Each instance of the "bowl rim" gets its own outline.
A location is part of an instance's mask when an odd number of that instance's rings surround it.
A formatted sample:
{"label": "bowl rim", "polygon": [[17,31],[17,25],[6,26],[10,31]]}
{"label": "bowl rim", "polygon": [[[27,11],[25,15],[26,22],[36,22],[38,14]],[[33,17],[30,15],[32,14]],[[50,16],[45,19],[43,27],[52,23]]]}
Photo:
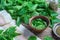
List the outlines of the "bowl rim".
{"label": "bowl rim", "polygon": [[[48,25],[46,21],[47,27],[41,30],[45,30],[49,25],[50,24],[50,20],[48,18],[44,16],[34,16],[29,19],[29,26],[35,30],[39,31],[41,31],[40,29],[33,28],[31,24],[32,24],[32,20],[36,18],[37,19],[37,18],[40,18],[43,17],[48,20]],[[38,17],[36,18],[36,17]]]}
{"label": "bowl rim", "polygon": [[60,23],[56,23],[53,28],[53,31],[56,36],[60,38],[60,37],[56,32],[56,30],[59,26],[60,28]]}

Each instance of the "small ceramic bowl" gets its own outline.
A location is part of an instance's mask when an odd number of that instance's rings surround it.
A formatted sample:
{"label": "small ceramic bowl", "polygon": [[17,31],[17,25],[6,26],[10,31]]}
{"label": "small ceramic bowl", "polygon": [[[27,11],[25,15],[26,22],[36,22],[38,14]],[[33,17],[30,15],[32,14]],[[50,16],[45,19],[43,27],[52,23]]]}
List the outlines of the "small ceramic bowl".
{"label": "small ceramic bowl", "polygon": [[56,31],[59,26],[60,28],[60,23],[56,23],[53,28],[53,31],[56,36],[60,38],[60,37],[57,33]]}
{"label": "small ceramic bowl", "polygon": [[[40,33],[46,29],[49,25],[50,22],[49,19],[44,16],[35,16],[31,18],[30,18],[29,22],[29,26],[32,32],[33,31],[35,33]],[[32,22],[34,19],[38,19],[39,18],[45,21],[47,25],[45,29],[41,30],[39,30],[35,28],[32,27]]]}

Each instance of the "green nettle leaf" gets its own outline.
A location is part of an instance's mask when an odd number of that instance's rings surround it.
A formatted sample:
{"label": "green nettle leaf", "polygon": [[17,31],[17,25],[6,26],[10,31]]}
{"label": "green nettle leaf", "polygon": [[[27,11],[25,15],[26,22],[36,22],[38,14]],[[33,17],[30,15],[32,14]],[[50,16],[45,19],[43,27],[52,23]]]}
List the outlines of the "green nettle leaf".
{"label": "green nettle leaf", "polygon": [[53,28],[54,24],[52,20],[50,20],[50,28]]}
{"label": "green nettle leaf", "polygon": [[8,40],[2,35],[0,35],[0,40]]}
{"label": "green nettle leaf", "polygon": [[37,3],[45,2],[45,0],[34,0],[36,4]]}
{"label": "green nettle leaf", "polygon": [[39,11],[37,12],[43,11],[46,9],[40,8],[35,10]]}
{"label": "green nettle leaf", "polygon": [[21,4],[23,3],[23,0],[17,0],[18,3]]}
{"label": "green nettle leaf", "polygon": [[33,6],[32,2],[28,2],[27,6],[30,11],[31,11]]}
{"label": "green nettle leaf", "polygon": [[2,0],[1,3],[3,6],[7,6],[12,5],[8,3],[7,5],[6,0]]}
{"label": "green nettle leaf", "polygon": [[29,22],[30,15],[25,15],[24,18],[24,23],[28,24]]}
{"label": "green nettle leaf", "polygon": [[3,31],[4,30],[0,30],[0,35]]}
{"label": "green nettle leaf", "polygon": [[34,4],[32,8],[31,8],[33,11],[36,10],[36,9],[38,5],[39,4],[35,4],[35,6]]}
{"label": "green nettle leaf", "polygon": [[39,13],[41,14],[40,15],[44,16],[48,16],[48,13],[43,11]]}
{"label": "green nettle leaf", "polygon": [[19,15],[23,15],[28,11],[24,8],[23,8],[17,12]]}
{"label": "green nettle leaf", "polygon": [[39,16],[39,13],[35,11],[32,13],[32,16]]}
{"label": "green nettle leaf", "polygon": [[55,40],[53,38],[49,36],[45,36],[43,40]]}
{"label": "green nettle leaf", "polygon": [[35,36],[31,36],[27,39],[30,40],[37,40],[37,37]]}
{"label": "green nettle leaf", "polygon": [[15,10],[8,10],[13,16],[14,11]]}
{"label": "green nettle leaf", "polygon": [[3,10],[4,8],[0,3],[0,10]]}
{"label": "green nettle leaf", "polygon": [[57,19],[52,20],[54,24],[55,23],[59,23],[60,21],[60,19],[59,19],[55,18]]}
{"label": "green nettle leaf", "polygon": [[46,8],[46,6],[45,2],[38,4],[38,8]]}
{"label": "green nettle leaf", "polygon": [[20,22],[20,17],[18,17],[16,22],[17,26],[19,26],[21,21]]}
{"label": "green nettle leaf", "polygon": [[13,7],[16,9],[19,10],[23,7],[21,6],[17,5]]}
{"label": "green nettle leaf", "polygon": [[53,17],[54,16],[55,17],[59,15],[55,12],[51,12],[51,16]]}

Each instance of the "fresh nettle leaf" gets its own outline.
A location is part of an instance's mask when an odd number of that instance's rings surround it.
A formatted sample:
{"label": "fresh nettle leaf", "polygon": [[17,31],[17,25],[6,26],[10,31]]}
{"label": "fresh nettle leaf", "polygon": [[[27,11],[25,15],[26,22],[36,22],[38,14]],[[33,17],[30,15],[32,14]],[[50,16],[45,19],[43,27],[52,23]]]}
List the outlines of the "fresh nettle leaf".
{"label": "fresh nettle leaf", "polygon": [[38,3],[45,2],[45,0],[34,0],[35,3]]}
{"label": "fresh nettle leaf", "polygon": [[20,17],[18,17],[16,22],[17,26],[19,26],[21,22],[20,19],[21,21]]}
{"label": "fresh nettle leaf", "polygon": [[28,2],[27,6],[30,10],[33,6],[32,2]]}
{"label": "fresh nettle leaf", "polygon": [[14,10],[8,10],[12,15],[14,12]]}
{"label": "fresh nettle leaf", "polygon": [[17,0],[18,5],[19,4],[22,4],[23,2],[23,0]]}
{"label": "fresh nettle leaf", "polygon": [[8,40],[2,35],[0,35],[0,40]]}
{"label": "fresh nettle leaf", "polygon": [[39,16],[39,13],[35,11],[32,13],[32,16]]}
{"label": "fresh nettle leaf", "polygon": [[17,12],[19,15],[23,15],[27,12],[26,8],[23,8]]}
{"label": "fresh nettle leaf", "polygon": [[0,35],[3,31],[4,30],[0,30]]}
{"label": "fresh nettle leaf", "polygon": [[53,38],[49,36],[45,36],[43,40],[55,40]]}
{"label": "fresh nettle leaf", "polygon": [[41,11],[40,14],[40,15],[44,16],[48,16],[48,13],[46,12]]}
{"label": "fresh nettle leaf", "polygon": [[56,19],[58,18],[54,19],[53,20],[52,19],[53,23],[57,23],[60,22],[60,19]]}
{"label": "fresh nettle leaf", "polygon": [[31,36],[27,39],[30,40],[37,40],[37,37],[35,36]]}
{"label": "fresh nettle leaf", "polygon": [[24,23],[28,24],[29,22],[30,15],[24,15]]}
{"label": "fresh nettle leaf", "polygon": [[38,4],[34,4],[36,5],[32,5],[34,6],[31,8],[33,11],[37,9]]}
{"label": "fresh nettle leaf", "polygon": [[57,12],[50,10],[50,14],[52,15],[49,15],[54,17],[55,15],[55,17],[58,16]]}

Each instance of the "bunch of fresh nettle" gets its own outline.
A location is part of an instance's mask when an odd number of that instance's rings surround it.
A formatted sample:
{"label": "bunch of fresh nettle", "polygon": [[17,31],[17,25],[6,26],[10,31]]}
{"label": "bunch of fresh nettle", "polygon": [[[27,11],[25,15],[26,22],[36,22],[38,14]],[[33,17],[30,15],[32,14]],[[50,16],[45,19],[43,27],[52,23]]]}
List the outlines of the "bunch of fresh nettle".
{"label": "bunch of fresh nettle", "polygon": [[[40,15],[48,17],[50,20],[50,26],[52,27],[54,23],[59,22],[60,22],[59,19],[56,18],[56,17],[58,14],[50,8],[48,2],[47,4],[46,0],[0,0],[0,10],[4,10],[3,9],[7,10],[7,12],[9,12],[11,14],[12,18],[16,20],[16,23],[18,26],[22,23],[28,24],[29,22],[29,18],[31,18],[33,16],[39,16]],[[57,22],[57,20],[58,20],[58,21]]]}
{"label": "bunch of fresh nettle", "polygon": [[16,32],[16,27],[14,26],[12,26],[10,27],[5,30],[0,30],[0,40],[14,40],[14,36],[15,37],[19,35],[21,34]]}

